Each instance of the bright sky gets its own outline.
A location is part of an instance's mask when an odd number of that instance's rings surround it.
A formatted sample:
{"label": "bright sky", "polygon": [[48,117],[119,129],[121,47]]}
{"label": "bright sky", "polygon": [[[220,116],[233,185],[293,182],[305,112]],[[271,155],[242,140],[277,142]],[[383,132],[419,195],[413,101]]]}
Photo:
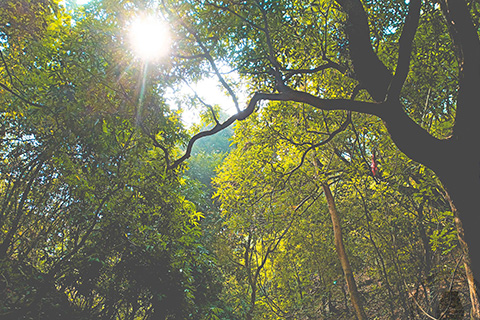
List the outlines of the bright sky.
{"label": "bright sky", "polygon": [[[210,77],[189,85],[184,84],[174,89],[168,90],[166,98],[168,103],[173,110],[182,110],[182,119],[187,127],[200,121],[200,113],[207,109],[198,99],[192,104],[187,97],[193,97],[196,93],[202,101],[212,106],[219,105],[222,111],[228,115],[233,115],[236,111],[235,105],[231,97],[225,94],[226,90],[221,86],[216,76]],[[168,25],[155,16],[147,16],[138,16],[127,28],[129,33],[129,39],[132,50],[138,58],[145,62],[154,61],[158,60],[167,55],[170,48],[170,38]],[[226,74],[223,77],[229,82],[238,82],[239,79],[238,74],[228,73],[228,68],[225,67],[220,69]],[[244,108],[242,96],[239,96],[240,109]]]}
{"label": "bright sky", "polygon": [[156,60],[167,55],[170,48],[170,36],[168,26],[156,16],[139,16],[133,21],[129,27],[129,39],[132,47],[138,57],[145,61],[151,61]]}
{"label": "bright sky", "polygon": [[[229,117],[237,112],[232,98],[226,94],[226,90],[221,85],[215,75],[211,76],[189,86],[183,85],[175,89],[167,90],[166,97],[167,102],[173,110],[182,110],[182,119],[187,127],[199,122],[200,120],[200,113],[207,109],[197,100],[194,106],[186,101],[185,96],[193,97],[196,93],[204,102],[213,106],[218,105],[223,112]],[[137,57],[146,62],[156,60],[167,54],[170,47],[170,38],[167,25],[152,16],[143,16],[132,21],[129,27],[129,37],[131,48]],[[240,110],[246,108],[246,95],[243,91],[235,90],[239,101]],[[232,73],[224,76],[228,83],[240,81],[238,74]],[[78,5],[85,5],[92,0],[72,0]]]}
{"label": "bright sky", "polygon": [[[208,109],[197,100],[194,106],[188,103],[181,103],[186,99],[182,99],[182,97],[187,96],[193,97],[195,95],[194,91],[204,102],[212,106],[219,105],[221,110],[228,116],[230,116],[236,113],[235,105],[232,99],[221,86],[217,78],[212,76],[189,86],[183,85],[175,91],[173,90],[168,90],[166,96],[167,102],[173,110],[183,109],[182,119],[186,126],[188,127],[200,121],[200,113]],[[236,90],[237,97],[240,109],[244,109],[246,106],[246,94],[241,90]]]}

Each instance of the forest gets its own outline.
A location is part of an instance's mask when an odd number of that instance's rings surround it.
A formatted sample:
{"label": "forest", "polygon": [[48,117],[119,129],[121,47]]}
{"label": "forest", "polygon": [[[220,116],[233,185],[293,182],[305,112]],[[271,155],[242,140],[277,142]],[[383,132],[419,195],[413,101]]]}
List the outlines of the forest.
{"label": "forest", "polygon": [[204,320],[345,319],[480,319],[480,231],[480,66],[480,0],[0,0],[0,319]]}

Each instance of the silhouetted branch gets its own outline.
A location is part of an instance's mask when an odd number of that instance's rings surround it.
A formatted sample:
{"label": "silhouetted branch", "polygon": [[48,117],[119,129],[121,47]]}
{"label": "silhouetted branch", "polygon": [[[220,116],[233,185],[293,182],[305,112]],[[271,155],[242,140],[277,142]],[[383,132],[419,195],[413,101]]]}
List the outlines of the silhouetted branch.
{"label": "silhouetted branch", "polygon": [[390,72],[377,56],[372,47],[368,19],[361,0],[336,0],[336,1],[348,15],[348,22],[345,27],[348,38],[350,56],[352,60],[356,78],[369,92],[373,99],[380,102],[384,100],[392,76]]}
{"label": "silhouetted branch", "polygon": [[387,99],[391,98],[398,99],[402,88],[408,74],[410,63],[412,48],[412,44],[418,25],[420,16],[421,0],[411,0],[409,4],[409,10],[399,42],[399,54],[395,74],[392,79],[389,88],[388,87]]}
{"label": "silhouetted branch", "polygon": [[201,138],[213,135],[227,128],[237,120],[243,120],[251,114],[252,114],[255,109],[258,102],[262,100],[268,100],[268,94],[262,93],[255,93],[251,99],[246,109],[243,110],[232,116],[222,123],[217,123],[212,129],[200,132],[194,135],[189,141],[185,152],[183,156],[173,162],[173,164],[167,169],[175,169],[183,162],[191,156],[191,153],[194,143]]}
{"label": "silhouetted branch", "polygon": [[25,103],[32,106],[40,108],[48,108],[47,106],[37,103],[29,101],[27,99],[16,93],[11,89],[4,85],[5,84],[0,83],[0,87],[2,88],[11,94]]}
{"label": "silhouetted branch", "polygon": [[346,68],[330,60],[326,60],[329,61],[325,64],[312,69],[287,69],[281,70],[288,73],[285,77],[285,81],[289,79],[293,76],[299,74],[311,74],[319,72],[328,69],[332,69],[330,68],[337,70],[342,73],[346,73]]}

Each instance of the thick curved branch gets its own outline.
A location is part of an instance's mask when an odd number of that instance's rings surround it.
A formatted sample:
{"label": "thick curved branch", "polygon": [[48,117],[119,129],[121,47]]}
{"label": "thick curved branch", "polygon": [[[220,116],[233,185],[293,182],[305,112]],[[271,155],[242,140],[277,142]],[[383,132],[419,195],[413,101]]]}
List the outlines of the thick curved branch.
{"label": "thick curved branch", "polygon": [[352,60],[356,78],[367,90],[375,101],[382,102],[385,98],[388,87],[392,76],[390,72],[380,60],[374,51],[371,45],[369,27],[366,13],[360,0],[335,0],[348,15],[345,28],[348,37],[349,43],[350,56]]}
{"label": "thick curved branch", "polygon": [[434,166],[438,161],[442,157],[451,150],[451,139],[447,139],[443,140],[435,138],[408,116],[404,110],[403,106],[399,101],[388,103],[390,105],[384,111],[381,116],[390,136],[397,147],[411,159],[428,166],[434,171],[438,169]]}
{"label": "thick curved branch", "polygon": [[[442,156],[441,151],[449,150],[450,140],[440,140],[430,135],[426,130],[421,127],[406,114],[401,103],[397,101],[388,101],[381,103],[376,103],[343,99],[322,99],[305,92],[296,91],[291,89],[281,93],[271,94],[262,94],[260,99],[275,101],[291,101],[295,102],[306,103],[314,107],[325,110],[343,110],[375,115],[382,119],[391,137],[400,150],[410,157],[411,159],[424,164],[430,164],[435,162],[435,160]],[[431,168],[434,170],[439,168]]]}
{"label": "thick curved branch", "polygon": [[[425,130],[411,119],[405,111],[403,105],[398,101],[385,101],[387,91],[392,79],[391,73],[379,59],[373,50],[370,40],[369,26],[366,13],[360,0],[335,0],[347,13],[346,31],[349,41],[350,54],[357,78],[362,86],[369,92],[373,99],[384,103],[374,104],[356,101],[352,104],[348,100],[335,102],[329,109],[340,109],[349,110],[377,115],[383,120],[392,139],[402,152],[412,159],[428,166],[434,170],[439,168],[432,168],[432,164],[437,163],[442,156],[440,150],[451,150],[451,140],[440,140],[433,137]],[[299,100],[323,109],[328,102],[304,93]],[[412,11],[409,15],[413,22],[406,23],[408,32],[404,35],[405,40],[413,36],[415,18],[410,15],[414,12],[414,7],[411,7]],[[403,68],[399,66],[396,82],[403,84],[404,71],[399,71]],[[449,3],[466,3],[461,0],[448,0]],[[468,16],[467,21],[472,21],[463,8],[463,17]],[[402,58],[402,65],[407,64],[407,59]],[[478,117],[470,117],[470,121],[477,121]],[[405,47],[401,50],[408,51]],[[394,86],[401,86],[395,83]]]}
{"label": "thick curved branch", "polygon": [[237,120],[243,120],[253,113],[255,109],[258,102],[262,100],[268,100],[268,94],[260,93],[255,93],[251,99],[246,109],[243,110],[232,116],[222,123],[217,123],[212,129],[200,132],[193,136],[189,141],[185,152],[183,156],[173,162],[171,166],[168,167],[168,169],[175,169],[182,163],[191,156],[192,149],[195,142],[201,138],[213,135],[227,128]]}
{"label": "thick curved branch", "polygon": [[411,0],[409,4],[409,10],[399,42],[399,54],[396,69],[388,90],[388,94],[387,99],[398,99],[402,88],[408,74],[410,63],[413,41],[418,25],[420,16],[421,0]]}
{"label": "thick curved branch", "polygon": [[479,66],[478,58],[480,51],[480,41],[467,5],[466,1],[462,0],[445,0],[443,9],[448,18],[450,25],[455,31],[456,35],[454,41],[457,41],[463,56],[463,63],[471,66]]}
{"label": "thick curved branch", "polygon": [[358,101],[347,99],[322,99],[306,92],[305,92],[290,89],[283,92],[267,94],[267,93],[262,94],[262,100],[281,101],[290,101],[309,104],[314,107],[325,110],[343,110],[375,115],[382,117],[385,109],[384,103]]}

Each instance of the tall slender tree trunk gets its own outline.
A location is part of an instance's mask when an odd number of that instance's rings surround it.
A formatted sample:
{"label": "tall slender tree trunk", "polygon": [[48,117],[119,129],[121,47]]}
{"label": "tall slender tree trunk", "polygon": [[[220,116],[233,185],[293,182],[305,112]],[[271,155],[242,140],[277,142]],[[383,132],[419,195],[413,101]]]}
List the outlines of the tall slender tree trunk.
{"label": "tall slender tree trunk", "polygon": [[356,284],[354,277],[353,272],[344,248],[341,226],[339,217],[331,191],[327,183],[322,183],[322,187],[326,198],[333,226],[335,245],[338,256],[339,257],[344,274],[347,284],[351,300],[353,306],[358,320],[365,320],[367,319]]}

